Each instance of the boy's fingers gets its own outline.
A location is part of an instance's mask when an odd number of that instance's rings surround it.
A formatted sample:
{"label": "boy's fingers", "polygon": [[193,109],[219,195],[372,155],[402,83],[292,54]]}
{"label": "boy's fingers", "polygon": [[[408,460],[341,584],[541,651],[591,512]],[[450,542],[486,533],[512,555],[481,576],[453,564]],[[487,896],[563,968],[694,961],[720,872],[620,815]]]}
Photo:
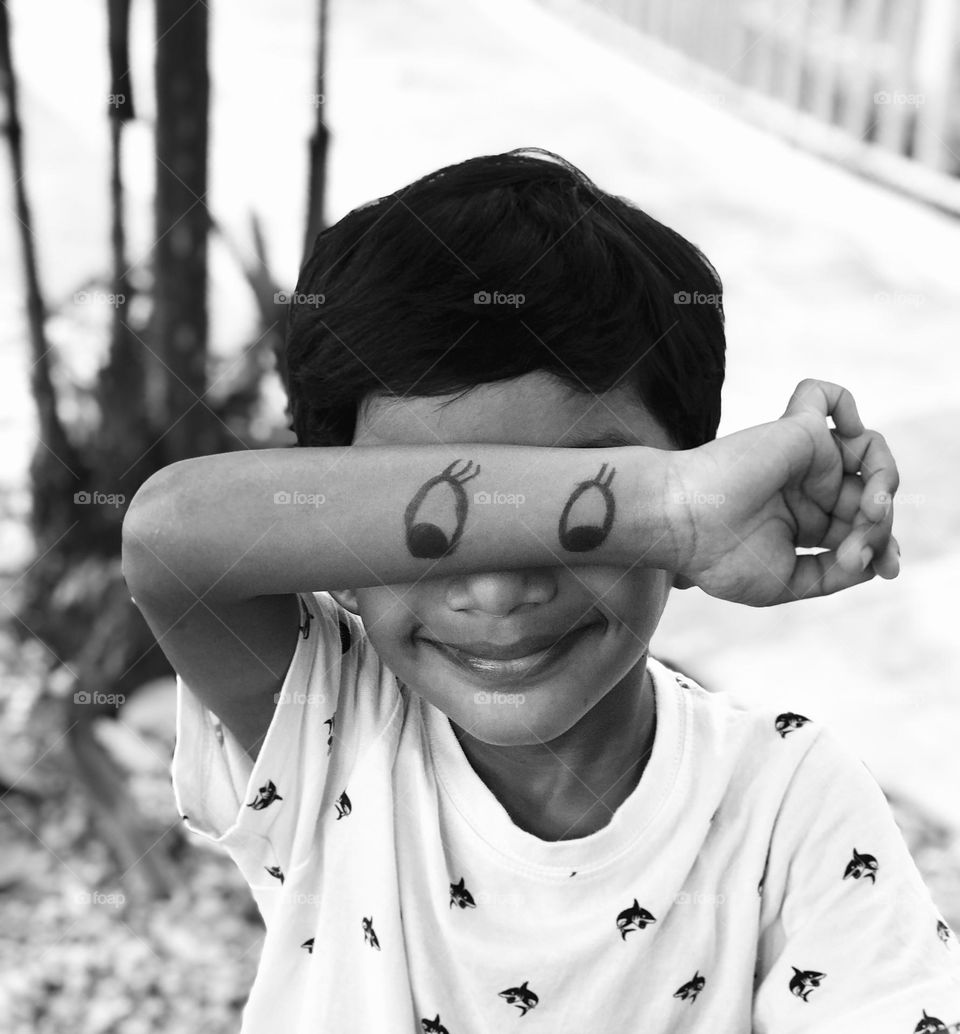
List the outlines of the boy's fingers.
{"label": "boy's fingers", "polygon": [[896,538],[891,536],[883,553],[880,558],[874,560],[873,565],[877,573],[884,579],[893,579],[899,574],[900,566],[900,550]]}
{"label": "boy's fingers", "polygon": [[783,415],[789,416],[812,411],[823,417],[832,417],[837,432],[844,437],[855,437],[863,433],[864,427],[860,418],[855,401],[851,393],[841,386],[829,382],[813,379],[805,379],[799,383],[792,396]]}
{"label": "boy's fingers", "polygon": [[798,556],[794,570],[789,582],[788,590],[780,602],[785,602],[792,599],[806,599],[829,595],[872,579],[876,573],[872,564],[860,571],[851,571],[839,562],[837,552],[825,552],[820,554]]}
{"label": "boy's fingers", "polygon": [[865,553],[870,553],[866,558],[867,563],[884,556],[892,537],[893,512],[892,505],[882,521],[872,521],[860,510],[855,518],[851,532],[837,550],[837,558],[849,571],[862,569]]}
{"label": "boy's fingers", "polygon": [[900,484],[899,473],[894,457],[884,437],[876,431],[870,430],[853,440],[844,440],[834,432],[834,437],[841,452],[844,471],[848,474],[859,473],[864,481],[864,501],[861,507],[867,517],[873,520],[880,520],[885,514],[885,508],[893,499]]}

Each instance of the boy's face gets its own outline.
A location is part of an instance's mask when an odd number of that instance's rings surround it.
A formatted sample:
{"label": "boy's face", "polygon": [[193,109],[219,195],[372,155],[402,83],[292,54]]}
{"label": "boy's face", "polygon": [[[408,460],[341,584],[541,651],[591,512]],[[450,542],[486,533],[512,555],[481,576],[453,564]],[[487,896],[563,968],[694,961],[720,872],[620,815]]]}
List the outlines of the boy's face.
{"label": "boy's face", "polygon": [[[390,670],[475,738],[491,745],[512,746],[549,742],[570,729],[616,686],[636,676],[666,602],[673,576],[661,569],[578,565],[506,570],[422,579],[418,583],[377,586],[334,594],[361,617],[372,645]],[[608,432],[624,438],[627,443],[671,450],[677,447],[631,391],[620,388],[602,395],[573,394],[549,374],[539,371],[512,380],[477,387],[467,395],[440,408],[449,398],[375,399],[360,410],[354,446],[458,442],[563,447],[567,441]],[[589,625],[562,660],[539,676],[494,685],[455,663],[423,637],[448,644],[484,642],[511,643],[528,636],[556,635]]]}

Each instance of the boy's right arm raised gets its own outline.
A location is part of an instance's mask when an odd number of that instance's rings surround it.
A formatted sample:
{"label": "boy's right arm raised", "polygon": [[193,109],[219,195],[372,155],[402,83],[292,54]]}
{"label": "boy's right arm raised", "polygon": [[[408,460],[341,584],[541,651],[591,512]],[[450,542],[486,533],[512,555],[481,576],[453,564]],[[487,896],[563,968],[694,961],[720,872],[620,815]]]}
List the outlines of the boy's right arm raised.
{"label": "boy's right arm raised", "polygon": [[577,449],[473,444],[296,448],[228,453],[180,461],[154,474],[133,498],[123,524],[123,572],[132,596],[175,670],[255,758],[295,649],[299,619],[297,592],[403,583],[476,571],[582,564],[674,566],[680,547],[678,528],[669,526],[662,506],[669,453],[647,448]]}

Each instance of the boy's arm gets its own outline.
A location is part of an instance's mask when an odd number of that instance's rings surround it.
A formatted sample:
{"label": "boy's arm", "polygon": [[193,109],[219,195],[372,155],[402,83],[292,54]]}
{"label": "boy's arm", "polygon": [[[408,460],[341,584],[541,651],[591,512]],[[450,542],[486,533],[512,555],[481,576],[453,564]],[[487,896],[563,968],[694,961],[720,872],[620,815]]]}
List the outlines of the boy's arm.
{"label": "boy's arm", "polygon": [[[662,567],[722,598],[760,605],[834,592],[881,574],[896,574],[891,509],[877,502],[878,494],[896,492],[896,467],[881,437],[863,429],[851,396],[838,386],[813,381],[801,384],[782,419],[682,453],[638,447],[589,450],[466,443],[251,451],[179,461],[152,476],[135,496],[124,520],[123,569],[129,588],[174,667],[249,747],[267,729],[273,701],[295,646],[296,592],[404,583],[468,572],[579,564]],[[864,542],[872,547],[878,562],[862,570],[855,560]],[[824,546],[829,553],[797,558],[796,546]]]}
{"label": "boy's arm", "polygon": [[[204,457],[173,464],[150,478],[133,499],[124,522],[123,570],[129,590],[175,670],[255,758],[296,645],[298,620],[296,592],[410,582],[459,572],[583,563],[673,565],[678,543],[657,502],[665,496],[666,453],[651,449],[576,450],[475,444],[266,450]],[[636,547],[638,525],[650,547],[644,556]],[[489,492],[492,502],[476,502],[475,493]]]}

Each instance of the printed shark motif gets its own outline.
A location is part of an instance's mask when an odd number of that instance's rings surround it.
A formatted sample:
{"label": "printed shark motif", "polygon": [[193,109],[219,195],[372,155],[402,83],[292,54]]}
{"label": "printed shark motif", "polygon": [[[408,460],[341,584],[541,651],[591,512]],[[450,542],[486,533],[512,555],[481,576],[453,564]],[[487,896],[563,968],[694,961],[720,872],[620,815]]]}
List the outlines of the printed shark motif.
{"label": "printed shark motif", "polygon": [[365,942],[369,944],[378,951],[381,950],[379,942],[373,926],[373,921],[372,916],[368,918],[363,916],[362,923]]}
{"label": "printed shark motif", "polygon": [[309,954],[313,954],[315,939],[313,936],[300,945],[300,947],[306,949]]}
{"label": "printed shark motif", "polygon": [[447,1028],[441,1022],[438,1013],[434,1019],[430,1020],[425,1018],[421,1018],[422,1031],[426,1034],[449,1034]]}
{"label": "printed shark motif", "polygon": [[285,877],[279,865],[277,865],[270,867],[264,867],[270,875],[278,879],[282,885],[285,881]]}
{"label": "printed shark motif", "polygon": [[335,728],[336,712],[322,723],[328,727],[327,751],[328,757],[332,749],[332,745]]}
{"label": "printed shark motif", "polygon": [[522,1016],[537,1006],[539,999],[538,995],[528,988],[528,981],[524,981],[519,987],[512,987],[498,993],[498,996],[505,999],[506,1003],[517,1005]]}
{"label": "printed shark motif", "polygon": [[673,997],[694,1002],[705,985],[705,978],[696,971],[694,977],[674,992]]}
{"label": "printed shark motif", "polygon": [[917,1023],[914,1034],[945,1034],[948,1030],[946,1024],[941,1020],[935,1017],[928,1016],[924,1008],[921,1020]]}
{"label": "printed shark motif", "polygon": [[877,858],[869,854],[860,854],[854,846],[852,859],[847,865],[843,877],[845,881],[848,877],[870,879],[875,885],[878,868]]}
{"label": "printed shark motif", "polygon": [[937,934],[941,941],[947,946],[952,932],[947,924],[942,920],[938,918],[937,925]]}
{"label": "printed shark motif", "polygon": [[806,1002],[811,991],[820,986],[822,980],[826,978],[826,974],[813,971],[802,971],[792,966],[795,975],[789,982],[789,991]]}
{"label": "printed shark motif", "polygon": [[789,732],[797,730],[801,728],[811,720],[802,715],[790,712],[786,712],[777,716],[775,720],[775,729],[781,736],[781,738],[785,738]]}
{"label": "printed shark motif", "polygon": [[298,627],[301,635],[304,640],[309,639],[310,626],[313,619],[313,615],[308,608],[301,597],[298,595],[298,602],[300,609],[300,614],[301,622]]}
{"label": "printed shark motif", "polygon": [[616,921],[617,927],[621,934],[622,940],[626,939],[627,933],[645,929],[647,924],[656,922],[655,918],[651,913],[639,906],[637,898],[635,898],[631,907],[618,914]]}
{"label": "printed shark motif", "polygon": [[247,805],[255,810],[262,810],[266,808],[276,800],[283,800],[283,797],[277,793],[277,789],[272,780],[268,780],[265,785],[259,788],[257,795],[254,800]]}
{"label": "printed shark motif", "polygon": [[351,633],[346,621],[341,618],[338,623],[339,632],[341,643],[341,652],[344,654],[349,651],[351,644]]}
{"label": "printed shark motif", "polygon": [[337,820],[350,815],[352,811],[352,803],[345,789],[335,803],[337,814]]}
{"label": "printed shark motif", "polygon": [[469,890],[465,888],[463,876],[457,884],[450,884],[450,908],[456,903],[461,909],[470,908],[475,908],[476,904]]}

